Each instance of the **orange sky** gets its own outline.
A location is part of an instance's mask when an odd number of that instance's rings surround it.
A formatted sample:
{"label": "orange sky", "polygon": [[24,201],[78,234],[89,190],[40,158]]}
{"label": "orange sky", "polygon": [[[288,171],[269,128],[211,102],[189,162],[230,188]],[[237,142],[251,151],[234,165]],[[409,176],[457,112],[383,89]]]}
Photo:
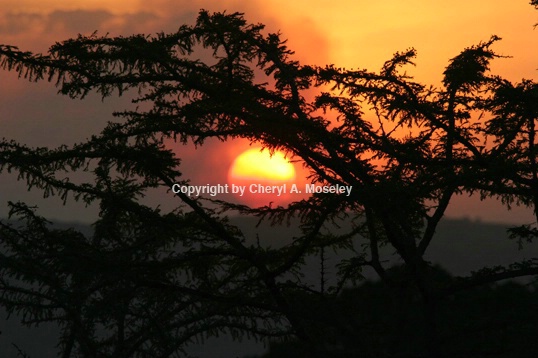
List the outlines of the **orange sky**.
{"label": "orange sky", "polygon": [[[3,42],[9,39],[42,47],[47,44],[44,39],[57,40],[84,32],[95,30],[115,32],[142,31],[149,32],[173,30],[202,8],[214,11],[244,11],[250,21],[266,23],[270,31],[281,31],[302,60],[321,64],[332,62],[342,66],[374,69],[379,66],[396,51],[415,46],[419,52],[419,66],[416,71],[417,75],[429,80],[438,79],[447,59],[458,53],[462,48],[486,39],[495,34],[505,39],[495,48],[503,53],[510,54],[514,58],[496,65],[508,76],[536,78],[536,57],[537,34],[532,25],[538,21],[537,12],[524,0],[507,1],[501,0],[455,0],[448,2],[441,2],[417,0],[367,1],[285,0],[259,1],[225,0],[221,1],[127,0],[117,2],[105,0],[70,1],[64,0],[2,0],[3,8],[0,13]],[[6,36],[5,26],[10,18],[23,16],[27,15],[26,20],[20,21],[18,27],[28,26],[22,31]],[[50,17],[47,19],[29,19],[28,15]],[[57,13],[74,11],[81,13],[62,16]],[[56,21],[51,27],[43,24]]]}
{"label": "orange sky", "polygon": [[[248,21],[266,23],[268,32],[280,31],[301,62],[321,65],[332,62],[339,67],[377,69],[395,52],[413,47],[418,50],[417,67],[407,70],[422,82],[438,84],[448,60],[466,47],[488,39],[494,34],[504,39],[493,47],[498,52],[513,58],[497,60],[492,66],[495,72],[514,81],[529,78],[538,79],[538,29],[532,27],[538,20],[538,12],[533,9],[528,0],[506,1],[502,0],[404,1],[366,1],[286,0],[256,1],[226,0],[221,1],[133,0],[116,1],[104,0],[68,1],[64,0],[3,0],[0,12],[0,43],[16,45],[23,49],[43,51],[55,42],[75,36],[79,33],[88,34],[96,30],[113,35],[177,30],[182,23],[193,22],[199,9],[204,8],[211,11],[245,12]],[[51,84],[31,84],[17,80],[13,75],[0,72],[0,135],[33,145],[47,145],[51,146],[83,140],[103,126],[112,111],[124,109],[129,103],[125,100],[108,100],[103,103],[96,97],[80,102],[57,97]],[[219,167],[212,172],[225,177],[228,167],[235,156],[249,147],[247,142],[227,143],[225,160],[214,153],[223,154],[222,148],[212,144],[202,150],[205,160],[192,161],[197,164],[192,177],[203,180],[203,165]],[[199,156],[190,149],[184,149],[187,156]],[[5,187],[16,187],[12,182]]]}

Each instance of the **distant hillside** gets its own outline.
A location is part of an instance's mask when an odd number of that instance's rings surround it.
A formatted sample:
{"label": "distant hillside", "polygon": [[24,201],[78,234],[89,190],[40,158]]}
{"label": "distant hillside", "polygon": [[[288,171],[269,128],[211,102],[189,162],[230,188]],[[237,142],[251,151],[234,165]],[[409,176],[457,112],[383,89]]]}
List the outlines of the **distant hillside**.
{"label": "distant hillside", "polygon": [[[443,267],[453,275],[464,275],[486,266],[504,265],[538,256],[538,242],[524,245],[523,250],[519,250],[518,243],[509,239],[506,230],[510,225],[484,222],[466,219],[444,219],[439,225],[436,235],[427,252],[426,259]],[[257,220],[252,218],[232,218],[231,222],[244,229],[245,234],[250,240],[254,240],[257,234],[262,245],[269,245],[276,247],[289,243],[293,236],[300,233],[298,227],[272,227],[267,223],[263,223],[256,229]],[[388,260],[392,257],[392,249],[385,247],[384,254]],[[344,231],[349,228],[349,224],[340,224],[340,230]]]}

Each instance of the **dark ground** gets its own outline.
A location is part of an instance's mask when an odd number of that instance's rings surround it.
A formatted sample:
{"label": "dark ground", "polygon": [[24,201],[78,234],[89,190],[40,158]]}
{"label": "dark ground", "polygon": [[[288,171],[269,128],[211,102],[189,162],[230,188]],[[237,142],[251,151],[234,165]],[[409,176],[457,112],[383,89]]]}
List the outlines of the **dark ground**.
{"label": "dark ground", "polygon": [[[523,250],[519,250],[516,242],[507,239],[506,225],[494,224],[468,220],[450,220],[446,219],[440,226],[437,233],[437,237],[432,243],[426,258],[439,265],[455,276],[464,275],[485,266],[505,265],[538,256],[538,244],[528,244]],[[57,330],[54,325],[42,325],[38,327],[23,327],[19,322],[18,318],[13,316],[8,318],[6,312],[0,309],[0,357],[17,357],[17,351],[14,345],[19,346],[30,358],[55,357],[55,347],[57,335]],[[220,358],[252,356],[262,354],[266,349],[263,344],[250,341],[234,342],[229,338],[222,337],[217,339],[206,340],[203,344],[193,345],[189,350],[193,357],[206,358]],[[277,247],[285,243],[297,231],[292,228],[270,227],[264,224],[259,228],[255,228],[255,222],[250,219],[235,219],[239,225],[245,228],[245,232],[248,237],[255,237],[257,233],[262,244],[270,244]],[[318,262],[310,262],[308,270],[311,270],[309,280],[315,281],[319,270]],[[89,226],[75,224],[76,228],[88,234],[92,231]],[[365,276],[370,279],[376,278],[373,273],[365,272]],[[390,252],[387,252],[387,259],[391,257]],[[65,223],[59,226],[73,226]],[[329,263],[332,257],[328,257]]]}

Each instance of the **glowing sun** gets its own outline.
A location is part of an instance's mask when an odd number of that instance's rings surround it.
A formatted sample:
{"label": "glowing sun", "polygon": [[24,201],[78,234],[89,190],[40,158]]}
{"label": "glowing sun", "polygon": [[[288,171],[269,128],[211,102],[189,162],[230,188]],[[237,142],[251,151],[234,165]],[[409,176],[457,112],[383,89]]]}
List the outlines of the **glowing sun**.
{"label": "glowing sun", "polygon": [[228,181],[231,186],[239,186],[244,188],[243,192],[232,191],[236,196],[238,200],[244,203],[255,206],[260,206],[267,205],[271,202],[275,204],[282,205],[293,201],[288,189],[296,177],[296,172],[293,164],[288,160],[283,152],[277,151],[270,155],[268,151],[262,151],[261,148],[252,148],[238,155],[230,167],[228,174]]}
{"label": "glowing sun", "polygon": [[295,179],[295,171],[294,167],[285,156],[283,152],[277,151],[271,156],[268,151],[263,151],[259,148],[252,148],[239,155],[234,161],[230,168],[228,176],[230,181],[238,180],[263,181],[277,182],[284,181],[290,181]]}

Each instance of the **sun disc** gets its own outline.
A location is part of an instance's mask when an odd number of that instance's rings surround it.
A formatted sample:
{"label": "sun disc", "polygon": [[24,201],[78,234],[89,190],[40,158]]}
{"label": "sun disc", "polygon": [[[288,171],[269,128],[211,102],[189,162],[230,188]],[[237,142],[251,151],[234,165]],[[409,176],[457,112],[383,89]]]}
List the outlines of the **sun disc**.
{"label": "sun disc", "polygon": [[271,156],[268,151],[263,151],[259,148],[252,148],[240,154],[234,161],[229,172],[230,179],[264,180],[271,181],[289,181],[295,179],[295,171],[294,167],[285,156],[284,152],[277,151]]}

